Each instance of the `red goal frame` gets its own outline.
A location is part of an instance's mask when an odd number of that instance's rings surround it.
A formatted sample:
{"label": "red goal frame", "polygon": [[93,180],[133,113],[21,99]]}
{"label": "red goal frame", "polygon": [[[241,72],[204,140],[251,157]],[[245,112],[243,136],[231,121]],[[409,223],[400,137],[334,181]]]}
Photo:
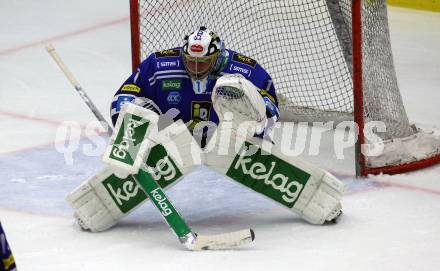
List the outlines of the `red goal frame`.
{"label": "red goal frame", "polygon": [[[365,157],[361,151],[362,147],[365,143],[364,128],[365,124],[364,115],[364,102],[362,78],[362,0],[352,0],[352,19],[353,65],[353,84],[354,120],[357,124],[359,129],[357,142],[355,146],[355,154],[356,176],[366,176],[369,174],[396,174],[416,170],[430,166],[440,162],[440,153],[425,159],[415,161],[403,164],[372,168],[367,167]],[[130,16],[131,38],[132,71],[136,70],[141,61],[141,46],[139,21],[139,0],[130,0]]]}
{"label": "red goal frame", "polygon": [[438,154],[428,158],[403,164],[372,168],[367,167],[365,156],[361,153],[362,146],[365,142],[364,131],[364,102],[362,78],[362,0],[352,0],[352,31],[353,53],[353,86],[354,116],[354,120],[358,125],[359,130],[358,135],[358,140],[355,147],[356,165],[356,176],[366,176],[369,174],[397,174],[424,168],[440,162],[440,154]]}

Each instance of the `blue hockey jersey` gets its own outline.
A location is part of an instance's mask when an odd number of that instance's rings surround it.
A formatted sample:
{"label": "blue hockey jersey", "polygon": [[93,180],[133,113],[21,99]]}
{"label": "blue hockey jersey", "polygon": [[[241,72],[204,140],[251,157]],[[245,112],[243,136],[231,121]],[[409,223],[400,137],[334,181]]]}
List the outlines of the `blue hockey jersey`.
{"label": "blue hockey jersey", "polygon": [[124,83],[116,93],[112,102],[111,109],[112,122],[115,124],[120,110],[123,103],[132,101],[137,97],[145,97],[155,102],[164,114],[171,108],[177,108],[180,112],[177,117],[183,120],[191,130],[198,123],[202,121],[211,121],[218,124],[218,117],[212,106],[211,98],[211,94],[217,78],[225,74],[234,74],[238,73],[242,75],[260,89],[260,93],[265,101],[268,114],[268,116],[278,115],[277,102],[274,85],[270,76],[256,61],[232,50],[226,49],[222,57],[221,65],[205,80],[204,91],[200,91],[200,82],[193,81],[184,68],[182,47],[152,53],[140,64],[138,68]]}

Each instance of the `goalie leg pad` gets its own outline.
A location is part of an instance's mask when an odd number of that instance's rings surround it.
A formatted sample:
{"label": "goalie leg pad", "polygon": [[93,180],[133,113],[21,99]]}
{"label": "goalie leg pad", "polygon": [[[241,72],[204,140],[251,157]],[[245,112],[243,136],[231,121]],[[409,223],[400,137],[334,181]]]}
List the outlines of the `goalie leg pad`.
{"label": "goalie leg pad", "polygon": [[[231,127],[229,132],[221,131],[225,128],[221,124],[208,144],[211,151],[204,156],[206,165],[224,174],[245,186],[270,198],[285,207],[298,214],[307,221],[313,224],[322,224],[333,219],[339,215],[341,208],[340,201],[344,192],[344,184],[329,173],[298,158],[284,155],[277,146],[269,144],[271,149],[267,150],[268,145],[258,138],[248,138],[243,142],[243,134],[237,136],[237,130]],[[219,144],[220,135],[231,134],[227,154],[219,156],[219,153],[225,153],[224,147]],[[238,154],[235,149],[239,149]]]}
{"label": "goalie leg pad", "polygon": [[82,229],[94,232],[103,231],[111,227],[119,220],[127,214],[132,211],[148,198],[146,195],[139,187],[132,177],[125,179],[121,179],[115,176],[110,168],[106,168],[86,181],[68,195],[66,199],[71,206],[75,211],[74,215]]}

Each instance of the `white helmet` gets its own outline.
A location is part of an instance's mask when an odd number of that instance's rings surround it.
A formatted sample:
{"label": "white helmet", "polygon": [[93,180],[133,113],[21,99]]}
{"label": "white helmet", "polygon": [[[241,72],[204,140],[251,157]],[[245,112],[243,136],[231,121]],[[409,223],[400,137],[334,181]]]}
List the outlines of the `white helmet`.
{"label": "white helmet", "polygon": [[185,67],[190,76],[194,79],[198,80],[206,78],[216,67],[219,57],[224,52],[224,44],[214,32],[202,26],[190,35],[185,37],[185,43],[183,47],[183,58]]}

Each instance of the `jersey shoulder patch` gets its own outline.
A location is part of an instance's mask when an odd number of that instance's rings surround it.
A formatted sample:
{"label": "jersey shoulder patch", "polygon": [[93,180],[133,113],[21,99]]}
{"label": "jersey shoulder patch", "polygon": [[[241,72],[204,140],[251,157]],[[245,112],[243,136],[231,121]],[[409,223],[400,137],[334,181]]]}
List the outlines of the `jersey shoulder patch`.
{"label": "jersey shoulder patch", "polygon": [[139,86],[132,84],[124,84],[121,88],[120,90],[122,91],[133,92],[139,93],[141,89]]}
{"label": "jersey shoulder patch", "polygon": [[253,68],[255,68],[255,67],[257,63],[254,59],[251,58],[235,52],[232,57],[232,61],[233,61],[247,65]]}
{"label": "jersey shoulder patch", "polygon": [[180,56],[181,52],[179,49],[169,49],[160,51],[154,53],[156,58],[172,57],[176,57]]}

